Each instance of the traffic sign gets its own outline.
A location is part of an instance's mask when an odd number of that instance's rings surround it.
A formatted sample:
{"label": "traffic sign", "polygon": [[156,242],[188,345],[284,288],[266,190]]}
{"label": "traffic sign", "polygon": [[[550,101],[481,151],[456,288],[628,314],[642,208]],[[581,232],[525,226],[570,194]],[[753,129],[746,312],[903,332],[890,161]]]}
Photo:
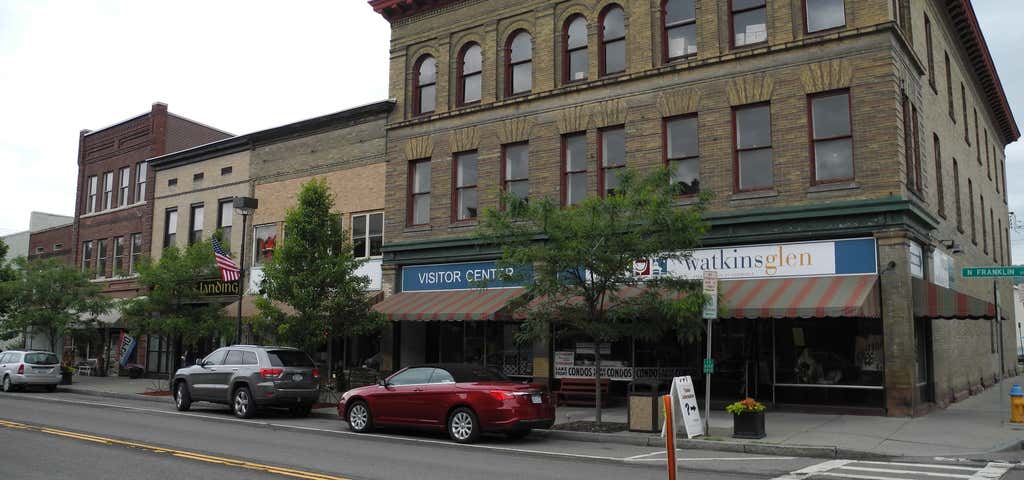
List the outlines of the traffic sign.
{"label": "traffic sign", "polygon": [[1008,266],[1004,267],[968,267],[962,268],[962,277],[967,278],[981,278],[1004,277],[1020,277],[1024,276],[1024,266]]}
{"label": "traffic sign", "polygon": [[718,314],[718,307],[717,302],[718,298],[718,273],[715,271],[703,271],[703,294],[707,297],[702,314],[702,318],[712,320],[717,318]]}
{"label": "traffic sign", "polygon": [[703,374],[710,374],[714,373],[714,358],[705,358],[703,364]]}

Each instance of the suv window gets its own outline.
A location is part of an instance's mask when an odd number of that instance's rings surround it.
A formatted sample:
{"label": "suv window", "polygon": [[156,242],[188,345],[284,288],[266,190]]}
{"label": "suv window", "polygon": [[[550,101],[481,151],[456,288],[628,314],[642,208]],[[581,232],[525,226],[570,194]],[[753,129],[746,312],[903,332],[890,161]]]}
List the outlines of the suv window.
{"label": "suv window", "polygon": [[20,353],[14,352],[16,353],[8,353],[6,358],[3,363],[14,363],[19,362],[20,358]]}
{"label": "suv window", "polygon": [[397,374],[388,380],[393,385],[399,386],[404,385],[410,385],[427,384],[432,374],[435,369],[428,367],[420,367],[416,368],[411,368]]}
{"label": "suv window", "polygon": [[25,355],[25,363],[39,365],[55,365],[60,363],[56,355],[52,353],[29,353]]}
{"label": "suv window", "polygon": [[433,374],[430,379],[429,383],[434,384],[455,383],[454,377],[447,371],[439,368],[434,370]]}
{"label": "suv window", "polygon": [[243,352],[243,358],[242,365],[258,365],[257,357],[255,353],[246,351],[247,352]]}
{"label": "suv window", "polygon": [[234,350],[230,350],[223,365],[243,365],[242,351]]}
{"label": "suv window", "polygon": [[224,360],[228,350],[218,350],[207,356],[204,360],[204,365],[211,366],[220,365],[224,364]]}
{"label": "suv window", "polygon": [[301,351],[293,350],[276,350],[267,352],[271,366],[278,367],[313,367],[314,364],[307,354]]}
{"label": "suv window", "polygon": [[6,363],[6,358],[10,355],[8,354],[4,353],[0,353],[0,364]]}

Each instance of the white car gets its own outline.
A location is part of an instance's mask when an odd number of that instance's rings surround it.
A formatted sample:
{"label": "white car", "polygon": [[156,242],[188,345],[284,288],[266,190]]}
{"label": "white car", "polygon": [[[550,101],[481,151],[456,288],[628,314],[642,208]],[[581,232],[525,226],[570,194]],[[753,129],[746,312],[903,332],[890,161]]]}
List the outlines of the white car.
{"label": "white car", "polygon": [[59,359],[54,353],[42,351],[6,351],[0,354],[0,382],[3,392],[10,392],[17,388],[22,388],[26,386],[42,386],[48,391],[55,391],[62,378]]}

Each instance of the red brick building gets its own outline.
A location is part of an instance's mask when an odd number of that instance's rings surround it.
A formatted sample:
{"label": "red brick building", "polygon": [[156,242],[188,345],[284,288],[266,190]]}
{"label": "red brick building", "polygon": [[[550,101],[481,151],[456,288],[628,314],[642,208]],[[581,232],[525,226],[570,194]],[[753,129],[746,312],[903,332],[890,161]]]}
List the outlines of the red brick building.
{"label": "red brick building", "polygon": [[27,258],[30,260],[55,258],[66,264],[74,264],[74,250],[72,241],[73,233],[73,223],[51,227],[31,232],[29,238],[29,249]]}

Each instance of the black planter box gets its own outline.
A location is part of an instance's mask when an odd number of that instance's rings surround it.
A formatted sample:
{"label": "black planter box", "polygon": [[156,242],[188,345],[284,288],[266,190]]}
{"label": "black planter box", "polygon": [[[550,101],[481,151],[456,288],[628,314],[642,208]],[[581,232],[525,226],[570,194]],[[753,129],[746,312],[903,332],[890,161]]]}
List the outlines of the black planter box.
{"label": "black planter box", "polygon": [[751,439],[760,439],[766,437],[765,428],[765,413],[763,411],[759,412],[744,413],[739,415],[734,415],[734,438]]}
{"label": "black planter box", "polygon": [[62,385],[71,385],[72,383],[72,374],[68,372],[62,372],[61,386]]}

